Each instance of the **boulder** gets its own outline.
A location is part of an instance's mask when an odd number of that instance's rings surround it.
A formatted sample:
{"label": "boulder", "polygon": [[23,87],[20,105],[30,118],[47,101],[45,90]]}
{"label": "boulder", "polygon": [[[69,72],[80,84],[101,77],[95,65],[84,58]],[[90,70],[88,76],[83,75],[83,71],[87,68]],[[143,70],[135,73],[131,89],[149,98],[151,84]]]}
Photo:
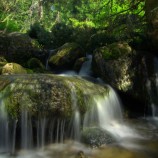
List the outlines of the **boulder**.
{"label": "boulder", "polygon": [[30,69],[31,69],[35,72],[44,72],[45,71],[45,67],[41,61],[38,59],[36,58],[32,58],[28,60],[27,64],[29,68]]}
{"label": "boulder", "polygon": [[125,91],[129,90],[132,86],[131,77],[132,79],[132,72],[129,72],[129,69],[132,62],[131,57],[133,54],[132,48],[125,42],[121,42],[117,43],[114,43],[108,46],[105,46],[100,48],[96,50],[95,51],[93,55],[93,61],[92,65],[93,67],[93,71],[102,78],[108,83],[117,89]]}
{"label": "boulder", "polygon": [[[25,75],[4,75],[0,76],[0,92],[5,97],[1,97],[1,98],[5,104],[9,116],[19,118],[21,114],[21,109],[27,109],[29,114],[30,115],[35,118],[41,116],[53,118],[59,117],[60,118],[66,117],[67,118],[72,117],[74,109],[73,104],[78,104],[77,105],[78,109],[82,115],[85,113],[88,107],[87,102],[92,97],[96,95],[103,94],[108,94],[108,87],[90,82],[86,80],[76,77],[65,77],[56,75],[48,74],[27,74]],[[74,103],[74,98],[76,102]]]}
{"label": "boulder", "polygon": [[[109,84],[118,91],[122,100],[124,106],[125,112],[126,113],[127,112],[128,113],[128,117],[137,117],[141,116],[145,113],[150,114],[151,97],[151,93],[156,94],[155,89],[155,85],[156,81],[154,71],[154,59],[155,57],[150,53],[141,51],[137,52],[133,50],[132,49],[127,43],[122,43],[118,42],[120,43],[116,43],[106,46],[107,47],[102,47],[94,51],[92,64],[93,70],[97,76],[101,77],[105,82]],[[149,84],[150,82],[150,86],[148,86]]]}
{"label": "boulder", "polygon": [[25,68],[24,68],[20,65],[16,63],[9,63],[5,64],[2,68],[2,74],[26,74],[27,72]]}
{"label": "boulder", "polygon": [[78,44],[74,43],[67,43],[65,44],[61,47],[60,47],[55,55],[53,53],[52,55],[49,59],[49,65],[53,68],[62,68],[66,69],[67,68],[71,68],[72,70],[74,63],[75,65],[75,61],[79,58],[83,57],[84,56],[84,52],[83,51]]}
{"label": "boulder", "polygon": [[13,33],[5,34],[1,34],[0,37],[0,54],[1,54],[6,58],[8,62],[13,62],[18,63],[24,66],[26,66],[28,59],[29,59],[34,56],[35,51],[36,52],[40,52],[41,49],[40,46],[37,41],[33,40],[26,34],[24,34],[15,32]]}
{"label": "boulder", "polygon": [[92,127],[90,128],[91,127],[83,129],[81,137],[83,143],[84,143],[92,147],[93,148],[99,147],[104,145],[111,144],[115,142],[116,142],[109,132],[106,131],[97,127]]}

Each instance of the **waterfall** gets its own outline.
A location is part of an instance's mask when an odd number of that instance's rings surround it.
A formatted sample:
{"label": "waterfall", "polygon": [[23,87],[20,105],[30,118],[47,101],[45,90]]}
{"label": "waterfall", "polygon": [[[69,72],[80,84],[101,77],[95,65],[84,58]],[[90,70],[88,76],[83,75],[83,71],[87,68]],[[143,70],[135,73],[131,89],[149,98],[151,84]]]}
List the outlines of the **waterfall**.
{"label": "waterfall", "polygon": [[87,59],[89,59],[85,62],[84,62],[79,72],[79,75],[82,76],[90,76],[92,73],[91,67],[92,59],[92,55],[87,55]]}
{"label": "waterfall", "polygon": [[56,50],[55,49],[53,50],[49,50],[48,54],[48,58],[46,60],[46,65],[45,66],[46,70],[50,70],[50,68],[48,62],[52,54],[55,53]]}
{"label": "waterfall", "polygon": [[80,140],[80,129],[81,131],[80,127],[81,129],[80,124],[80,115],[77,103],[77,96],[75,87],[70,81],[69,83],[71,90],[71,98],[72,106],[73,114],[72,118],[70,127],[71,126],[72,126],[71,129],[72,127],[71,132],[71,137],[75,140]]}
{"label": "waterfall", "polygon": [[[25,150],[29,150],[33,148],[38,148],[43,149],[49,143],[63,143],[67,139],[71,139],[76,141],[80,141],[82,136],[82,131],[87,127],[97,127],[109,132],[117,139],[120,139],[126,137],[132,137],[136,133],[123,123],[123,115],[120,101],[115,91],[110,87],[102,83],[99,83],[99,79],[94,81],[94,83],[84,79],[79,76],[70,77],[66,76],[53,75],[43,79],[44,76],[33,77],[31,78],[26,75],[22,77],[14,75],[11,79],[12,82],[7,85],[0,94],[0,152],[13,153],[17,147]],[[7,111],[5,103],[9,102],[11,109],[16,106],[14,120],[10,119],[11,112]],[[13,104],[9,101],[13,98],[17,100],[16,104]],[[10,76],[3,76],[8,81]],[[60,90],[56,94],[54,90]],[[5,98],[9,97],[9,99],[5,102]],[[40,98],[41,102],[35,100]],[[56,100],[49,99],[55,97]],[[61,101],[63,97],[64,105]],[[48,87],[49,93],[46,93]]]}
{"label": "waterfall", "polygon": [[147,84],[146,84],[150,99],[151,106],[152,110],[152,117],[154,120],[158,120],[158,104],[157,106],[158,102],[158,97],[157,99],[158,95],[158,58],[154,58],[154,80],[150,80],[150,79],[147,80]]}
{"label": "waterfall", "polygon": [[16,132],[17,120],[9,120],[5,105],[5,101],[4,97],[2,93],[0,93],[0,153],[3,152],[9,152],[14,153],[15,149],[15,144]]}
{"label": "waterfall", "polygon": [[24,149],[31,149],[33,146],[33,139],[32,130],[32,126],[31,117],[30,117],[28,112],[26,108],[24,107],[26,106],[22,106],[21,111],[21,148]]}
{"label": "waterfall", "polygon": [[[158,58],[154,58],[154,66],[155,74],[155,78],[156,92],[156,97],[158,97]],[[156,119],[158,119],[157,116],[158,118],[158,105],[152,104],[152,109],[153,117]],[[157,99],[158,101],[158,98]]]}
{"label": "waterfall", "polygon": [[94,105],[93,106],[90,111],[87,111],[87,113],[85,115],[83,127],[85,128],[90,127],[97,127],[105,130],[109,132],[117,139],[121,139],[127,137],[135,137],[136,135],[135,131],[134,131],[129,127],[123,123],[123,118],[120,100],[119,99],[115,91],[110,87],[109,88],[109,93],[108,97],[104,95],[94,96],[93,95],[92,102],[89,103]]}

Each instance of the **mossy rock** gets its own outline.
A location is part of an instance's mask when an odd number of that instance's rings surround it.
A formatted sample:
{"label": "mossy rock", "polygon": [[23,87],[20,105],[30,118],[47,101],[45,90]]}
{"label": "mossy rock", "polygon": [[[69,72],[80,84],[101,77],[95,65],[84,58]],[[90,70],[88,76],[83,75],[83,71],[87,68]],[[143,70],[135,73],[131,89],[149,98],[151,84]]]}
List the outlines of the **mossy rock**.
{"label": "mossy rock", "polygon": [[4,34],[0,35],[0,53],[2,53],[6,56],[4,56],[7,60],[9,62],[13,62],[18,63],[23,66],[26,66],[27,62],[30,58],[34,56],[34,52],[38,52],[41,51],[41,47],[38,43],[37,41],[33,40],[26,34],[19,33],[17,32],[12,32],[14,33]]}
{"label": "mossy rock", "polygon": [[84,56],[84,52],[83,51],[78,44],[74,43],[67,43],[65,44],[61,47],[60,47],[55,55],[54,54],[50,57],[49,61],[49,65],[53,68],[55,67],[64,68],[73,68],[73,64],[74,65],[76,60],[79,58]]}
{"label": "mossy rock", "polygon": [[92,99],[96,95],[100,95],[104,94],[108,96],[108,87],[90,82],[86,80],[76,77],[66,77],[49,74],[28,74],[24,75],[0,75],[0,83],[4,83],[0,87],[0,92],[2,95],[2,99],[5,103],[6,108],[9,116],[13,118],[19,119],[21,114],[21,109],[25,108],[28,112],[30,116],[38,119],[39,115],[45,117],[52,118],[52,115],[55,119],[57,117],[69,119],[72,117],[74,109],[73,104],[74,104],[73,97],[76,97],[76,102],[78,109],[83,116],[86,111],[91,105],[87,105],[87,101]]}
{"label": "mossy rock", "polygon": [[30,69],[34,69],[39,68],[40,69],[44,69],[45,67],[41,61],[39,59],[35,58],[32,58],[28,60],[27,64]]}
{"label": "mossy rock", "polygon": [[103,145],[111,144],[115,142],[116,142],[109,132],[106,131],[100,128],[96,127],[88,127],[90,128],[86,127],[88,128],[83,129],[81,136],[82,138],[82,142],[92,147],[93,148],[99,147]]}
{"label": "mossy rock", "polygon": [[2,67],[2,74],[26,74],[27,72],[25,68],[24,68],[20,65],[16,63],[8,63]]}
{"label": "mossy rock", "polygon": [[125,56],[131,53],[132,52],[132,48],[127,44],[129,43],[123,42],[117,42],[119,43],[114,43],[107,46],[102,47],[96,50],[96,51],[100,52],[105,60],[112,60],[117,59],[123,56]]}

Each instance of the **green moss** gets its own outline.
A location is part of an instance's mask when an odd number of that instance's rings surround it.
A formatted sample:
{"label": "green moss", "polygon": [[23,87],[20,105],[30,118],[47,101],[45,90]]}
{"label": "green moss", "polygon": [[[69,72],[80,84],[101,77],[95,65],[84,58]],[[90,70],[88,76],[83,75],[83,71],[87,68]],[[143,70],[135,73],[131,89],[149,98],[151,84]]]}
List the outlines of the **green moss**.
{"label": "green moss", "polygon": [[32,69],[38,68],[43,69],[44,69],[44,66],[40,60],[36,58],[31,58],[27,63],[29,68]]}
{"label": "green moss", "polygon": [[24,68],[20,65],[16,63],[8,63],[4,66],[3,66],[2,70],[2,74],[25,74],[28,72],[24,69],[26,68]]}
{"label": "green moss", "polygon": [[73,113],[72,100],[72,87],[75,92],[78,109],[82,116],[88,109],[92,107],[91,101],[92,101],[94,96],[102,94],[102,95],[107,94],[108,88],[101,85],[93,84],[93,83],[77,77],[66,77],[53,75],[49,75],[43,74],[45,75],[33,74],[28,74],[26,75],[4,75],[0,77],[0,89],[3,94],[3,98],[2,98],[5,103],[6,108],[9,116],[16,119],[20,118],[21,113],[21,109],[25,108],[28,112],[30,116],[36,118],[40,115],[41,116],[52,117],[57,117],[69,119],[71,118]]}
{"label": "green moss", "polygon": [[100,52],[105,60],[112,60],[117,59],[123,56],[130,54],[132,50],[130,46],[129,47],[128,43],[124,42],[120,42],[118,43],[114,43],[110,45],[102,47],[96,50],[98,52]]}
{"label": "green moss", "polygon": [[79,57],[83,55],[79,55],[79,54],[83,54],[82,53],[80,49],[78,44],[74,43],[67,43],[65,44],[61,47],[59,48],[58,52],[49,59],[49,63],[53,63],[51,64],[58,66],[68,63],[69,65],[69,62],[73,62],[71,61],[75,62],[74,60]]}

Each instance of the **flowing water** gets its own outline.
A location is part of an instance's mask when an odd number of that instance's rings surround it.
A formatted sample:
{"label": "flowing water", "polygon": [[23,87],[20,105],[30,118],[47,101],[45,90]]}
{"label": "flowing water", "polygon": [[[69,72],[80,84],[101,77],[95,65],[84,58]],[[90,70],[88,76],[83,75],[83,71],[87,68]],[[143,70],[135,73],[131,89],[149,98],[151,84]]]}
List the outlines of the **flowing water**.
{"label": "flowing water", "polygon": [[[87,106],[91,107],[84,115],[80,112],[78,107],[77,92],[75,87],[72,82],[68,82],[71,92],[71,105],[73,113],[72,117],[68,122],[62,118],[56,118],[52,117],[51,119],[41,116],[36,121],[31,119],[28,109],[25,108],[25,103],[22,104],[21,113],[21,120],[12,120],[10,123],[5,106],[5,101],[2,99],[4,94],[0,94],[0,153],[0,158],[9,158],[13,157],[18,158],[65,158],[112,158],[116,157],[121,158],[158,158],[158,126],[144,119],[130,120],[124,120],[123,115],[123,110],[119,98],[114,90],[110,86],[109,89],[108,96],[104,94],[100,94],[96,95],[91,94],[90,99],[84,98],[85,103],[86,102]],[[98,128],[108,133],[115,140],[109,145],[105,143],[101,148],[96,149],[92,149],[88,146],[81,143],[82,132],[87,128]],[[79,74],[85,76],[89,75],[91,70],[90,66],[91,60],[91,56],[89,59],[85,65],[84,63]],[[17,130],[17,123],[21,124],[21,130]],[[87,90],[83,88],[83,94],[86,94]],[[96,84],[104,84],[102,83],[98,83],[98,80],[96,80]],[[19,140],[16,139],[21,135]],[[62,74],[63,78],[66,74]],[[84,69],[85,66],[88,69]]]}
{"label": "flowing water", "polygon": [[79,75],[82,76],[91,76],[92,74],[91,66],[92,60],[92,55],[87,55],[87,61],[83,63],[83,64],[79,72]]}
{"label": "flowing water", "polygon": [[[150,98],[151,105],[152,111],[152,118],[150,118],[158,122],[158,104],[157,106],[158,102],[158,58],[155,57],[154,60],[154,79],[155,80],[151,81],[148,79],[147,83],[147,87]],[[154,90],[153,87],[153,83],[154,85]]]}

